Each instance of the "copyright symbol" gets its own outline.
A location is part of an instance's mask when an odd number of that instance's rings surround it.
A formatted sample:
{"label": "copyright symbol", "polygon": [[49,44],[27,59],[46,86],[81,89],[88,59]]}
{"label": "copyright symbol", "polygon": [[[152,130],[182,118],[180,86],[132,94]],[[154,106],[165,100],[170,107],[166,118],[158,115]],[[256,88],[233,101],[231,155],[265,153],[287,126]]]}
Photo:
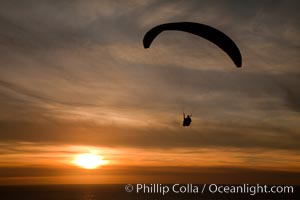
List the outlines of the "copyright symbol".
{"label": "copyright symbol", "polygon": [[128,192],[132,192],[134,189],[133,185],[129,184],[128,183],[125,187],[125,191]]}

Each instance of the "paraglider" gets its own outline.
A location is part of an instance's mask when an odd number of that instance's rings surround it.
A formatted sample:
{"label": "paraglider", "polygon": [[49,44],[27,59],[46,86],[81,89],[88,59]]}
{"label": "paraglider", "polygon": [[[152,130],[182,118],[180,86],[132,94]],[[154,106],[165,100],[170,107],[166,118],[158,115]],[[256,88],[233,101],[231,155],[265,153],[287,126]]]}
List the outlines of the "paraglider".
{"label": "paraglider", "polygon": [[[160,34],[165,31],[181,31],[193,34],[201,37],[211,42],[223,50],[231,59],[237,68],[240,68],[242,65],[242,57],[239,49],[232,39],[222,32],[210,26],[202,24],[191,22],[176,22],[174,23],[167,23],[156,26],[149,30],[145,35],[143,41],[144,48],[149,48],[156,37]],[[190,126],[191,122],[191,115],[184,116],[186,115],[183,111],[183,126]]]}
{"label": "paraglider", "polygon": [[149,48],[154,40],[158,35],[164,31],[181,31],[190,33],[201,37],[204,38],[213,43],[223,50],[232,60],[236,66],[238,68],[242,66],[242,58],[239,49],[232,39],[231,39],[226,35],[220,31],[214,28],[207,25],[191,22],[176,22],[174,23],[169,23],[163,24],[156,26],[148,31],[145,35],[143,41],[144,48]]}
{"label": "paraglider", "polygon": [[183,126],[189,126],[190,125],[192,121],[191,119],[192,113],[191,115],[187,115],[187,117],[185,117],[185,113],[183,111]]}

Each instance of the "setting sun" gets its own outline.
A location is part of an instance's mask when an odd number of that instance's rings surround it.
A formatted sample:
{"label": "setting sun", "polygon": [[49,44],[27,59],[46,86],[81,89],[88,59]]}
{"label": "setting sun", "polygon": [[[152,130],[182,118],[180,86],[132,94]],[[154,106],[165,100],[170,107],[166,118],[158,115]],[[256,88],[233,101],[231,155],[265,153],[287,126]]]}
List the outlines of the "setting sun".
{"label": "setting sun", "polygon": [[103,160],[102,157],[96,154],[91,153],[87,153],[85,154],[81,154],[77,155],[73,161],[74,164],[80,167],[87,169],[96,169],[98,167],[103,165],[107,163],[107,161]]}

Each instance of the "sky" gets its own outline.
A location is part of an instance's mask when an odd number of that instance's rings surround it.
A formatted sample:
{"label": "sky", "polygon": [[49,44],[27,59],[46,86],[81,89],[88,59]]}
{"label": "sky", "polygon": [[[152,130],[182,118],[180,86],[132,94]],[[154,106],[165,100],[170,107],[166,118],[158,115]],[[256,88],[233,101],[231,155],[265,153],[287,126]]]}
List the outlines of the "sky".
{"label": "sky", "polygon": [[[218,1],[118,0],[67,0],[61,1],[51,0],[0,0],[0,184],[122,183],[133,182],[148,182],[239,183],[282,183],[299,184],[300,176],[300,37],[300,4],[297,0],[285,1],[272,0],[250,1],[225,0]],[[217,28],[233,39],[240,49],[243,59],[243,67],[237,69],[225,53],[207,40],[182,32],[170,31],[159,35],[148,50],[143,48],[143,36],[151,28],[160,23],[188,21],[206,24]],[[95,170],[85,170],[73,165],[72,160],[76,154],[90,152],[101,155],[108,163]],[[182,127],[182,111],[192,114],[192,126]]]}

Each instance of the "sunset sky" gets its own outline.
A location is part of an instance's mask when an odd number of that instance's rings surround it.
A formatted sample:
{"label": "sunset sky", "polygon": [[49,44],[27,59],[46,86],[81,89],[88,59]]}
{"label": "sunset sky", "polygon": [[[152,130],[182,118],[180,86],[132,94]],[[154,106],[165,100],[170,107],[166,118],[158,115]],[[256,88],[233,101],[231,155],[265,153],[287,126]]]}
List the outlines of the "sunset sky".
{"label": "sunset sky", "polygon": [[[286,1],[272,0],[250,1],[226,0],[222,1],[126,0],[76,0],[72,1],[32,0],[0,0],[0,184],[121,183],[146,182],[239,183],[281,183],[300,184],[300,3],[296,0]],[[202,23],[215,27],[230,36],[239,47],[243,58],[243,67],[238,69],[221,49],[204,39],[182,32],[165,32],[158,37],[149,49],[143,49],[143,36],[151,28],[159,24],[179,21],[188,21]],[[107,163],[94,170],[81,169],[72,162],[75,156],[84,153],[93,153],[102,157]],[[182,127],[182,110],[193,114],[192,127]]]}

